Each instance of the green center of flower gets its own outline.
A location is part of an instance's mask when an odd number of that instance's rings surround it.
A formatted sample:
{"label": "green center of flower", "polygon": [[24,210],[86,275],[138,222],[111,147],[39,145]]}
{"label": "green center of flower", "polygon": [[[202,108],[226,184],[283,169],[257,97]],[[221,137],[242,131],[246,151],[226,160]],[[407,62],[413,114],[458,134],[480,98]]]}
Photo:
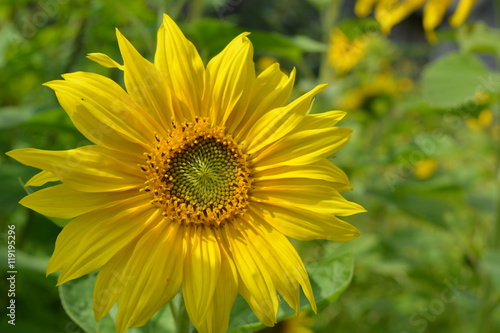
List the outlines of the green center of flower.
{"label": "green center of flower", "polygon": [[229,135],[225,134],[223,129],[217,127],[211,128],[208,122],[203,119],[196,119],[195,123],[174,124],[174,130],[168,133],[168,137],[164,139],[157,137],[157,144],[151,152],[146,153],[147,163],[141,167],[146,176],[145,186],[143,190],[152,194],[153,198],[152,202],[163,210],[163,215],[174,221],[184,224],[201,224],[217,226],[236,216],[245,212],[248,204],[248,196],[251,186],[249,166],[241,149]]}
{"label": "green center of flower", "polygon": [[214,138],[208,139],[202,136],[195,139],[196,144],[186,149],[178,152],[171,158],[170,167],[165,176],[172,182],[171,194],[176,197],[191,203],[199,209],[204,209],[225,204],[235,193],[237,185],[236,180],[240,171],[240,167],[237,158],[229,151],[227,142],[219,142]]}

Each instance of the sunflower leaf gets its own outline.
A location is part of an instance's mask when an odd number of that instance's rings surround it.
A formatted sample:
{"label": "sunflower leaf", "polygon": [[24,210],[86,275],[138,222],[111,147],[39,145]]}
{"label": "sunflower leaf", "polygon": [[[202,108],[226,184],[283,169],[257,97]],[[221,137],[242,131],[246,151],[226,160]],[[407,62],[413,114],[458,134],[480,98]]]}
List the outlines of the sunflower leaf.
{"label": "sunflower leaf", "polygon": [[[291,38],[274,32],[258,31],[253,31],[249,37],[253,44],[256,53],[270,56],[279,57],[300,63],[304,51],[316,52],[323,51],[325,47],[320,43],[302,36]],[[204,19],[196,22],[186,29],[192,40],[196,41],[196,45],[201,48],[201,54],[208,58],[215,56],[220,51],[237,35],[246,30],[223,21],[212,19]]]}
{"label": "sunflower leaf", "polygon": [[[88,333],[115,333],[116,331],[114,322],[116,318],[116,306],[102,319],[96,323],[93,313],[92,295],[97,274],[96,272],[65,283],[59,287],[60,298],[64,309],[70,318],[82,329]],[[173,332],[175,331],[175,323],[171,311],[171,307],[167,304],[154,315],[150,321],[144,326],[127,330],[127,333]],[[172,302],[178,302],[176,297]]]}
{"label": "sunflower leaf", "polygon": [[71,281],[67,282],[59,287],[60,298],[64,309],[70,318],[81,328],[88,333],[101,332],[99,333],[115,332],[115,325],[109,315],[105,316],[101,321],[96,322],[94,318],[92,304],[92,295],[97,273],[93,273]]}
{"label": "sunflower leaf", "polygon": [[452,107],[458,107],[474,100],[475,95],[480,92],[493,93],[498,93],[500,90],[500,80],[499,76],[488,71],[484,65],[475,55],[466,53],[452,53],[441,58],[434,62],[424,71],[422,79],[423,97],[431,106],[443,108]]}
{"label": "sunflower leaf", "polygon": [[44,216],[58,226],[61,227],[63,227],[67,225],[71,220],[72,219],[53,218],[55,217]]}

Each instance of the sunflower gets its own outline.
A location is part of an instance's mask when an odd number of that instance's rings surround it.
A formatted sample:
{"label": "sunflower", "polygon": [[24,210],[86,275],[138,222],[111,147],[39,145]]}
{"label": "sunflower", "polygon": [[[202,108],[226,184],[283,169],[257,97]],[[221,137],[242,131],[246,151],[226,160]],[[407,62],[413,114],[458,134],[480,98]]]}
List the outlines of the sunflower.
{"label": "sunflower", "polygon": [[364,57],[366,53],[368,44],[366,40],[365,36],[358,37],[351,42],[341,29],[335,27],[330,34],[330,43],[328,53],[328,59],[333,68],[340,74],[344,74],[348,72],[358,64]]}
{"label": "sunflower", "polygon": [[288,104],[295,77],[295,69],[288,75],[281,72],[278,64],[273,64],[256,77],[252,45],[245,32],[239,35],[205,66],[194,46],[185,37],[171,18],[166,15],[159,30],[154,64],[143,58],[118,30],[117,37],[124,65],[103,54],[90,54],[89,58],[105,66],[123,69],[126,91],[110,79],[93,73],[79,72],[63,75],[64,80],[47,82],[76,127],[93,144],[64,151],[48,151],[29,148],[10,151],[8,155],[27,165],[43,169],[25,185],[37,187],[56,180],[60,183],[28,195],[19,203],[44,215],[72,220],[61,231],[47,269],[47,275],[61,270],[58,285],[99,269],[93,297],[95,319],[100,320],[118,302],[116,329],[118,333],[143,325],[181,290],[189,317],[199,332],[223,332],[227,330],[230,312],[238,292],[242,295],[260,321],[269,327],[275,325],[280,295],[298,313],[301,286],[314,311],[316,306],[306,269],[287,236],[301,240],[322,239],[344,242],[359,236],[358,229],[336,217],[364,211],[362,207],[343,198],[339,192],[352,188],[345,174],[327,159],[348,141],[352,130],[333,126],[344,116],[344,112],[332,111],[313,115],[308,113],[314,95],[326,86],[321,84]]}
{"label": "sunflower", "polygon": [[[437,43],[437,37],[434,31],[441,23],[446,12],[453,3],[453,0],[357,0],[355,6],[355,12],[357,16],[362,17],[369,15],[373,7],[375,7],[375,18],[380,23],[382,31],[387,34],[391,31],[392,27],[405,19],[405,18],[425,5],[423,12],[423,25],[428,41],[432,43]],[[450,25],[456,28],[463,24],[471,11],[477,0],[460,0],[454,13],[449,20]]]}

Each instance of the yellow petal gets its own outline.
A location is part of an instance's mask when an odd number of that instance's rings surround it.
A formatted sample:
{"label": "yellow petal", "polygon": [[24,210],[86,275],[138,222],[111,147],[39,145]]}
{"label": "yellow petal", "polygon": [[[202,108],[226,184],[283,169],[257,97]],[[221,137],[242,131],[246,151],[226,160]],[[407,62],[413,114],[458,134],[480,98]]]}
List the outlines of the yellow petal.
{"label": "yellow petal", "polygon": [[227,333],[230,316],[230,314],[238,292],[238,274],[229,249],[222,238],[218,229],[214,229],[214,234],[216,235],[219,245],[221,256],[221,264],[219,278],[218,278],[213,297],[203,323],[197,328],[200,333]]}
{"label": "yellow petal", "polygon": [[122,275],[127,279],[118,298],[118,313],[116,321],[117,333],[124,333],[128,328],[142,326],[162,307],[177,294],[182,282],[183,244],[182,244],[185,231],[179,224],[163,221],[144,235],[137,244]]}
{"label": "yellow petal", "polygon": [[98,74],[81,72],[62,75],[65,80],[53,80],[44,84],[54,90],[59,101],[79,131],[94,143],[116,150],[133,151],[140,151],[144,143],[153,142],[154,136],[150,130],[155,127],[152,121],[147,118],[137,105],[118,84],[111,80]]}
{"label": "yellow petal", "polygon": [[256,254],[254,249],[251,245],[252,240],[247,238],[240,230],[231,223],[226,225],[226,242],[230,246],[232,255],[240,276],[240,280],[238,285],[239,291],[260,321],[267,326],[275,326],[278,307],[278,298],[275,285],[267,269],[262,264],[260,257]]}
{"label": "yellow petal", "polygon": [[96,209],[109,206],[137,195],[137,190],[133,190],[121,192],[106,192],[98,193],[80,192],[64,184],[60,184],[37,191],[23,198],[19,203],[26,207],[31,209],[43,215],[59,218],[68,219],[78,216]]}
{"label": "yellow petal", "polygon": [[433,30],[441,23],[446,12],[452,1],[453,0],[428,0],[424,8],[423,13],[423,23],[424,29],[429,31]]}
{"label": "yellow petal", "polygon": [[267,240],[269,234],[273,231],[271,227],[263,228],[263,226],[252,219],[249,223],[241,224],[237,224],[237,227],[245,236],[248,241],[247,247],[247,251],[252,252],[254,257],[259,264],[259,266],[269,274],[278,292],[290,306],[293,309],[298,313],[300,306],[300,296],[299,285],[295,276],[295,272],[288,269],[287,264],[279,259],[282,259],[276,251],[274,245]]}
{"label": "yellow petal", "polygon": [[253,60],[253,46],[246,36],[250,33],[242,33],[226,46],[223,51],[213,58],[208,64],[206,69],[205,84],[205,89],[203,99],[203,105],[208,108],[204,114],[208,115],[211,122],[220,126],[226,126],[231,134],[244,116],[249,103],[255,79],[255,70]]}
{"label": "yellow petal", "polygon": [[423,13],[423,26],[426,33],[427,38],[431,44],[437,42],[437,37],[434,31],[439,25],[442,21],[445,14],[452,1],[453,0],[428,0],[424,8]]}
{"label": "yellow petal", "polygon": [[166,130],[171,129],[171,122],[174,116],[182,120],[189,115],[188,110],[176,109],[172,102],[171,92],[166,82],[166,73],[162,73],[150,62],[141,56],[129,41],[116,29],[116,33],[121,53],[124,61],[124,80],[127,91],[130,96],[158,125],[157,133],[162,133]]}
{"label": "yellow petal", "polygon": [[55,250],[47,266],[47,275],[62,270],[57,283],[61,284],[89,273],[101,267],[112,257],[127,244],[143,229],[151,222],[156,222],[151,220],[155,215],[156,208],[149,203],[149,195],[142,195],[122,202],[114,206],[93,211],[78,217],[65,226],[57,238]]}
{"label": "yellow petal", "polygon": [[158,42],[154,62],[156,67],[164,74],[169,88],[173,93],[172,98],[177,99],[177,107],[186,112],[191,114],[191,120],[196,115],[200,115],[201,106],[200,106],[204,85],[204,65],[194,45],[189,41],[185,37],[179,28],[175,23],[168,15],[164,14],[163,19],[163,23],[158,32]]}
{"label": "yellow petal", "polygon": [[121,70],[124,70],[124,66],[120,64],[112,59],[107,55],[102,53],[91,53],[87,55],[87,58],[91,60],[96,62],[101,65],[108,68],[117,68]]}
{"label": "yellow petal", "polygon": [[303,119],[300,125],[296,127],[296,131],[303,130],[315,129],[326,128],[331,127],[338,123],[347,113],[345,111],[333,110],[334,111],[329,111],[321,113],[315,114],[307,114]]}
{"label": "yellow petal", "polygon": [[32,186],[40,186],[44,185],[48,182],[53,182],[58,181],[60,180],[51,173],[46,171],[41,171],[34,176],[24,185],[25,187]]}
{"label": "yellow petal", "polygon": [[199,327],[203,324],[207,314],[207,311],[212,301],[214,293],[219,276],[221,265],[221,256],[218,242],[211,228],[207,227],[188,227],[189,231],[186,235],[184,241],[185,260],[184,263],[184,276],[182,286],[182,291],[187,311],[192,322],[195,327]]}
{"label": "yellow petal", "polygon": [[477,0],[460,0],[456,10],[452,16],[451,16],[449,21],[451,26],[453,27],[457,27],[461,25],[466,20]]}
{"label": "yellow petal", "polygon": [[437,35],[434,30],[427,30],[426,32],[425,30],[426,38],[430,44],[434,44],[438,42],[438,38]]}
{"label": "yellow petal", "polygon": [[[262,256],[263,260],[267,265],[269,270],[275,270],[275,278],[280,281],[275,281],[277,286],[282,285],[285,289],[280,292],[292,308],[298,313],[300,306],[300,294],[297,286],[300,284],[314,311],[317,312],[314,296],[307,272],[303,263],[297,252],[285,236],[273,228],[264,220],[258,215],[250,211],[252,218],[252,223],[249,224],[248,231],[252,230],[253,235],[249,238],[253,240],[253,244],[258,253]],[[287,298],[291,298],[290,302]]]}
{"label": "yellow petal", "polygon": [[345,222],[330,214],[324,214],[313,211],[292,207],[284,208],[256,202],[249,207],[255,213],[260,214],[270,225],[278,230],[286,236],[300,240],[325,239],[340,242],[345,242],[353,239],[359,236],[360,232],[355,227],[350,224]]}
{"label": "yellow petal", "polygon": [[378,3],[375,10],[375,16],[377,20],[381,25],[382,31],[387,34],[389,33],[393,26],[402,21],[412,13],[414,12],[424,5],[427,0],[407,0],[403,2],[396,0],[383,0]]}
{"label": "yellow petal", "polygon": [[246,153],[250,154],[280,139],[290,132],[300,123],[307,112],[309,110],[312,99],[315,95],[326,87],[326,83],[316,87],[309,92],[303,95],[291,103],[284,107],[278,108],[271,110],[258,119],[247,135],[247,141],[242,143],[246,146]]}
{"label": "yellow petal", "polygon": [[303,180],[303,183],[298,185],[280,184],[276,185],[271,181],[266,181],[253,184],[254,188],[251,194],[252,200],[272,205],[276,205],[285,208],[290,207],[294,207],[326,214],[333,214],[337,216],[347,216],[366,211],[363,207],[353,202],[348,201],[341,195],[333,187],[317,185],[310,185],[307,180]]}
{"label": "yellow petal", "polygon": [[[329,185],[335,187],[337,191],[341,192],[352,188],[346,174],[342,170],[332,163],[325,159],[310,165],[294,166],[284,166],[262,170],[253,174],[254,182],[257,184],[262,181],[278,181],[282,180],[289,183],[298,178],[310,182],[313,184],[320,184],[324,182]],[[321,182],[315,183],[316,179]]]}
{"label": "yellow petal", "polygon": [[[97,321],[101,320],[110,310],[117,301],[118,297],[125,285],[133,280],[133,276],[123,274],[126,266],[133,253],[136,245],[145,232],[143,231],[119,251],[103,265],[98,274],[95,284],[93,294],[93,306],[94,316]],[[160,218],[160,212],[156,211],[151,219]]]}
{"label": "yellow petal", "polygon": [[310,164],[333,154],[346,144],[352,134],[352,130],[338,127],[324,129],[308,130],[303,131],[292,134],[258,152],[253,158],[254,168],[255,171],[260,171],[272,165],[278,166],[283,165],[301,165]]}
{"label": "yellow petal", "polygon": [[244,116],[237,128],[235,129],[233,134],[236,140],[241,141],[248,136],[248,132],[253,125],[265,114],[270,110],[284,106],[289,99],[292,92],[296,73],[295,67],[291,72],[289,76],[282,72],[278,63],[275,63],[264,71],[256,78],[252,95],[249,103],[247,112],[245,112]]}
{"label": "yellow petal", "polygon": [[7,155],[26,165],[49,171],[66,184],[76,190],[88,192],[123,191],[135,188],[139,189],[143,186],[144,180],[138,167],[134,168],[110,156],[112,152],[106,153],[106,149],[102,149],[97,146],[85,146],[79,148],[63,151],[48,151],[30,148],[20,149],[8,152]]}
{"label": "yellow petal", "polygon": [[355,14],[359,17],[365,17],[369,15],[373,8],[373,7],[377,1],[378,0],[357,0],[355,4]]}

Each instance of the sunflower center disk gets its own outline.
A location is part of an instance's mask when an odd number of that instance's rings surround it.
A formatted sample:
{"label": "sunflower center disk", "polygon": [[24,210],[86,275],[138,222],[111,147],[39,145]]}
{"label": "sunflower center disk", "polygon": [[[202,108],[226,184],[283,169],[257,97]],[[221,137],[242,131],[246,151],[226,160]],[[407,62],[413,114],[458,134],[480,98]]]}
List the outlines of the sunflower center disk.
{"label": "sunflower center disk", "polygon": [[152,152],[146,153],[147,164],[140,167],[146,175],[146,182],[143,190],[149,192],[153,195],[153,203],[163,210],[163,215],[174,221],[184,224],[200,224],[217,226],[224,223],[232,217],[244,213],[247,206],[250,187],[250,173],[246,158],[241,149],[230,136],[225,134],[222,128],[211,128],[208,122],[203,119],[196,119],[195,123],[174,124],[174,130],[170,132],[166,139],[157,138],[157,145]]}
{"label": "sunflower center disk", "polygon": [[212,206],[219,206],[225,204],[227,200],[231,198],[236,191],[237,184],[235,183],[238,173],[239,166],[237,161],[226,148],[227,146],[213,138],[209,139],[202,137],[198,137],[194,145],[174,155],[170,164],[171,166],[165,177],[171,179],[173,185],[170,192],[176,197],[192,203],[202,210]]}

